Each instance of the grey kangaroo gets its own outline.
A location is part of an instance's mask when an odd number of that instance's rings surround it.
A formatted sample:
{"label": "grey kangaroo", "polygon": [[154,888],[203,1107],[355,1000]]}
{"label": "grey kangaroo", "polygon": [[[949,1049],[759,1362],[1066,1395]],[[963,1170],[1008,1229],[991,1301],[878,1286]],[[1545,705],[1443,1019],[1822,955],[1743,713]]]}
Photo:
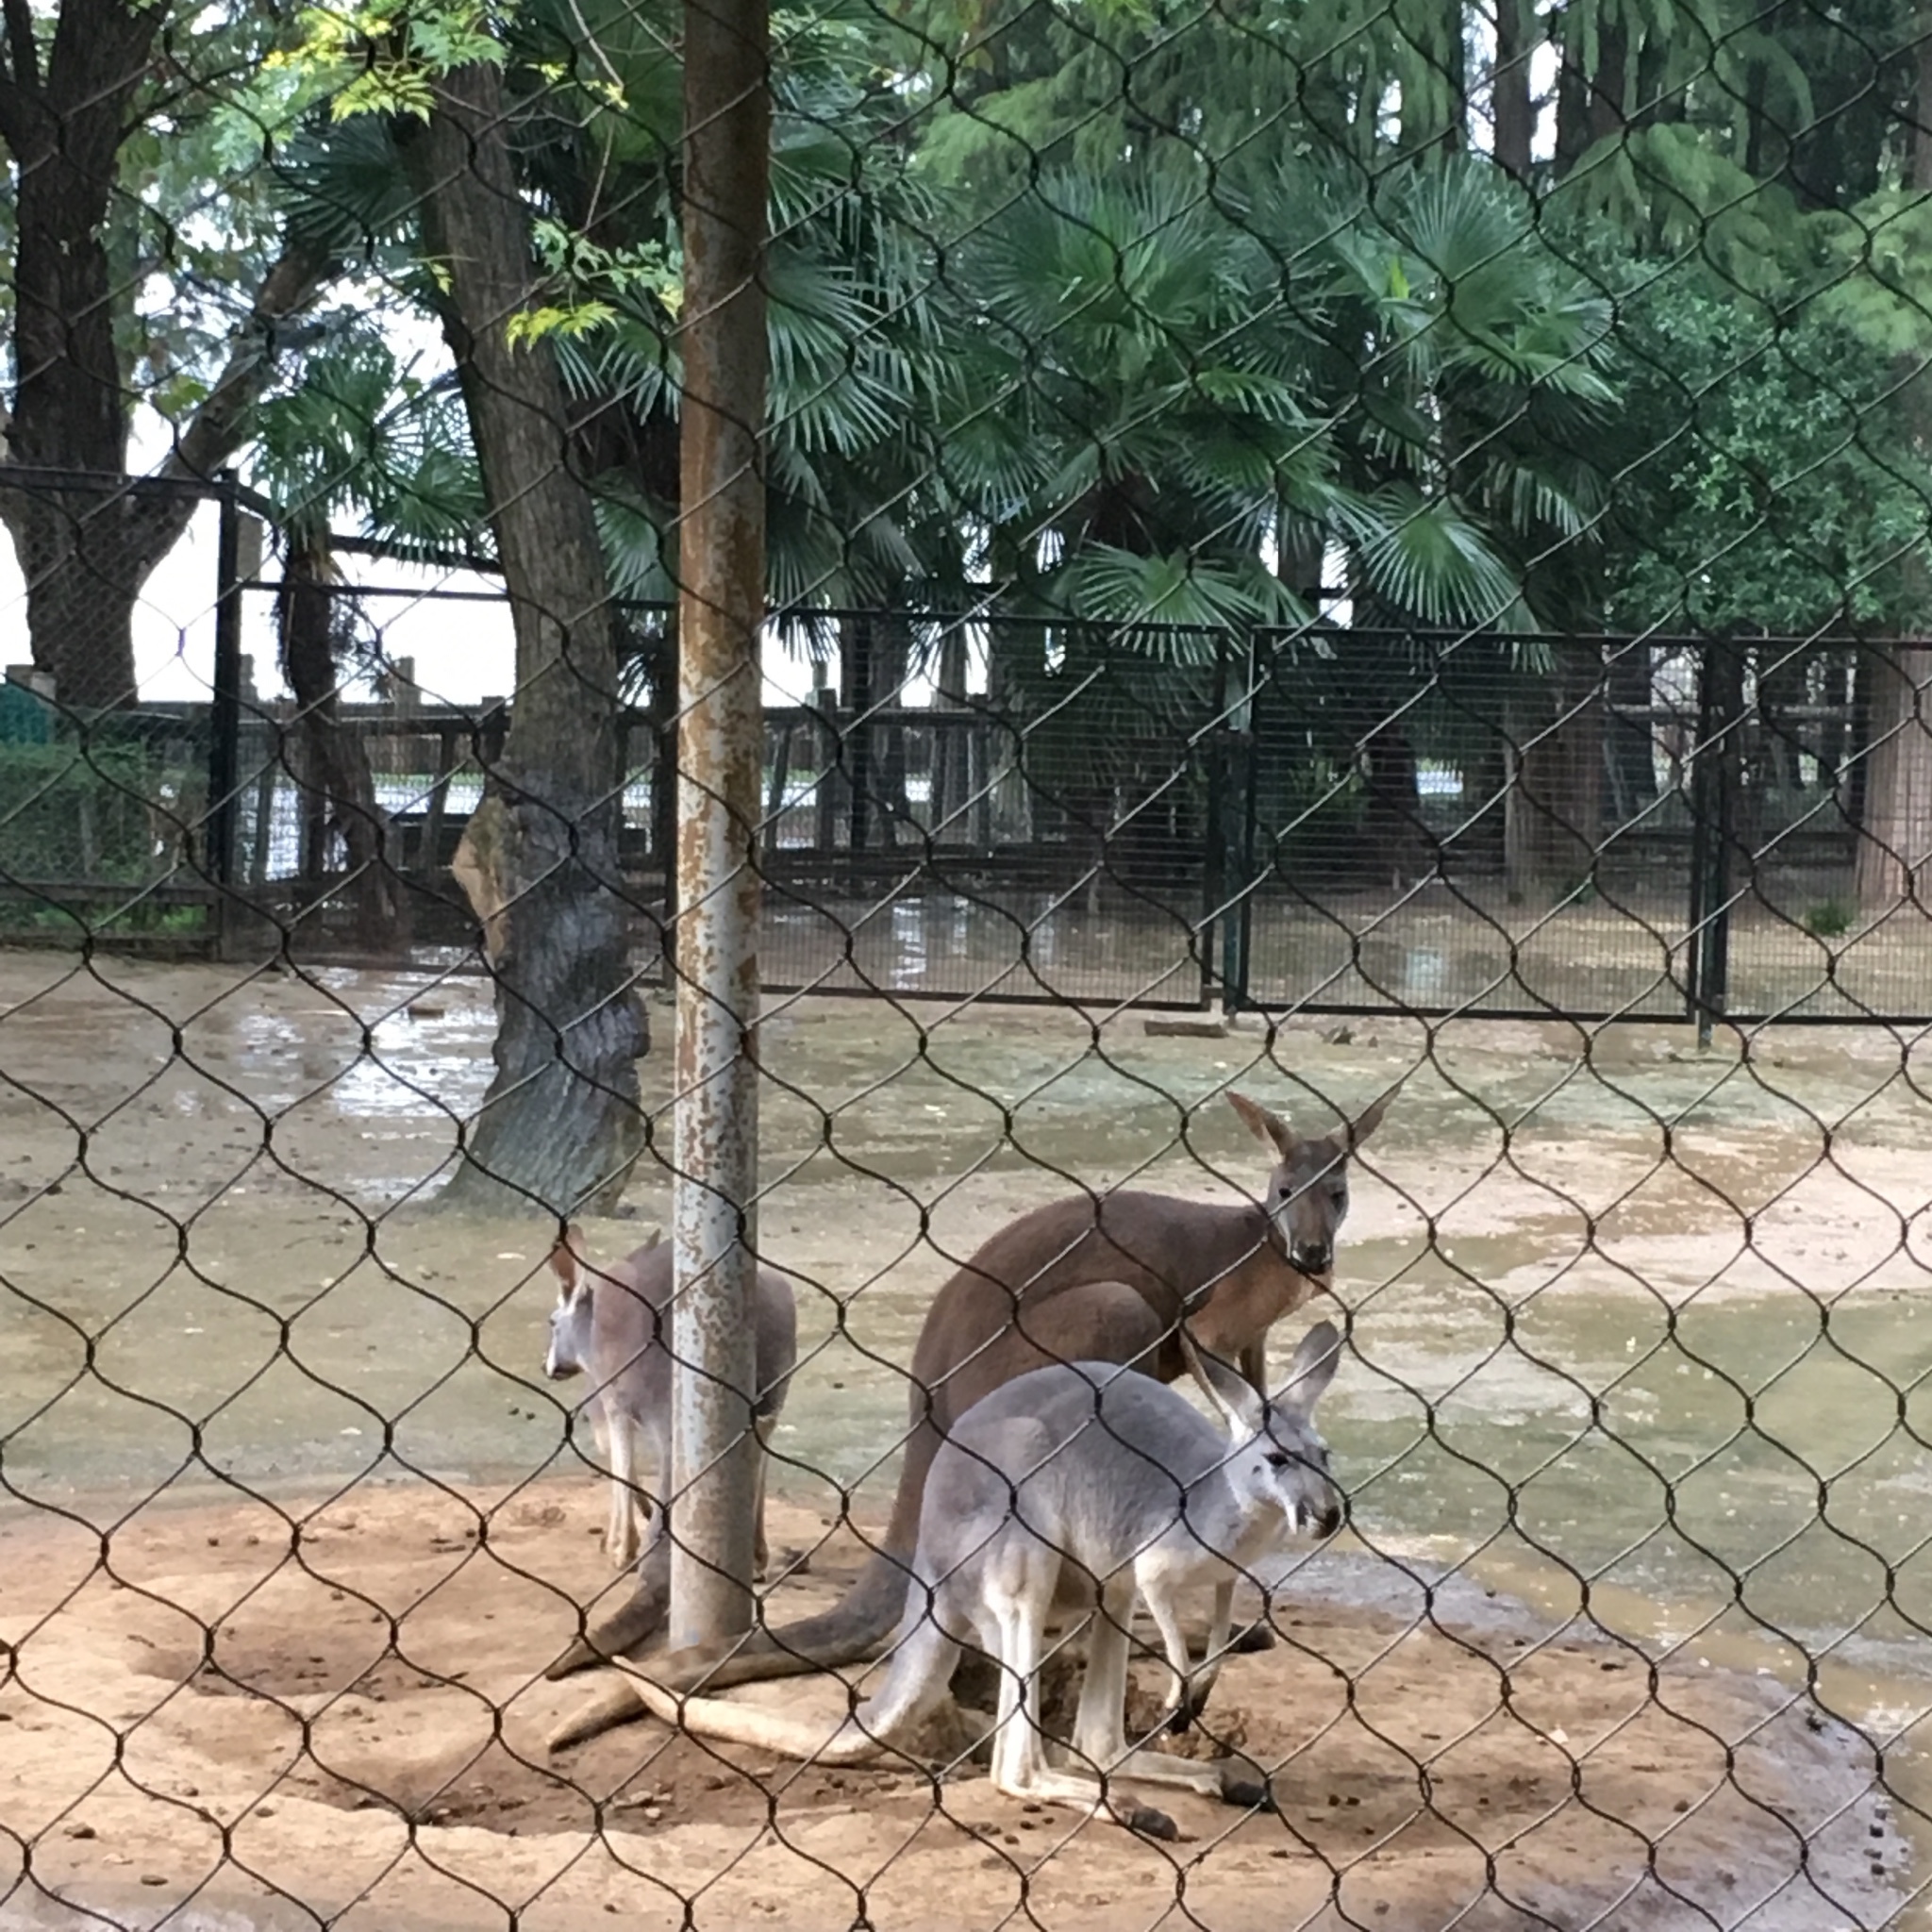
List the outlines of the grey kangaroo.
{"label": "grey kangaroo", "polygon": [[[909,1393],[911,1429],[890,1524],[874,1555],[845,1597],[829,1610],[748,1638],[665,1654],[653,1661],[658,1682],[685,1690],[708,1689],[843,1666],[878,1654],[899,1618],[928,1468],[957,1420],[990,1391],[1045,1363],[1086,1359],[1136,1364],[1166,1383],[1186,1372],[1177,1333],[1182,1322],[1200,1346],[1238,1362],[1255,1388],[1261,1387],[1268,1332],[1275,1322],[1331,1286],[1337,1236],[1347,1211],[1350,1157],[1379,1124],[1391,1093],[1325,1136],[1301,1136],[1281,1117],[1238,1092],[1228,1102],[1276,1159],[1261,1202],[1205,1203],[1128,1189],[1099,1197],[1084,1192],[1022,1215],[989,1239],[937,1292],[914,1349]],[[664,1603],[641,1588],[551,1666],[550,1676],[636,1653],[658,1632]],[[554,1732],[549,1747],[559,1750],[641,1713],[635,1685],[622,1675]]]}
{"label": "grey kangaroo", "polygon": [[[551,1313],[546,1372],[554,1380],[587,1372],[593,1384],[599,1431],[612,1474],[606,1547],[614,1568],[624,1569],[639,1558],[645,1522],[644,1492],[661,1499],[670,1477],[674,1357],[670,1347],[675,1251],[655,1239],[621,1261],[600,1268],[586,1259],[581,1230],[573,1224],[549,1258],[558,1283],[558,1302]],[[761,1574],[769,1557],[762,1521],[767,1441],[783,1407],[797,1356],[795,1298],[790,1280],[767,1267],[757,1275],[755,1426],[758,1432],[758,1565]],[[662,1537],[662,1507],[651,1513],[651,1550]]]}
{"label": "grey kangaroo", "polygon": [[[1332,1536],[1341,1514],[1312,1411],[1337,1368],[1341,1337],[1325,1321],[1307,1334],[1272,1402],[1184,1339],[1181,1348],[1222,1417],[1218,1429],[1172,1388],[1115,1364],[1086,1361],[1033,1370],[989,1394],[957,1424],[932,1463],[895,1646],[882,1689],[827,1739],[808,1724],[713,1697],[679,1698],[631,1667],[637,1691],[653,1712],[690,1733],[832,1763],[856,1762],[899,1740],[944,1698],[962,1646],[976,1643],[1002,1666],[991,1774],[995,1788],[1014,1797],[1108,1810],[1122,1822],[1159,1831],[1160,1815],[1107,1804],[1108,1779],[1148,1780],[1222,1796],[1229,1768],[1128,1747],[1124,1735],[1129,1623],[1138,1595],[1159,1631],[1170,1677],[1170,1717],[1187,1719],[1225,1654],[1235,1580],[1302,1530]],[[1068,1761],[1050,1768],[1041,1740],[1038,1678],[1047,1618],[1071,1566],[1091,1615],[1088,1659]],[[1193,1669],[1179,1623],[1178,1597],[1205,1582],[1215,1588],[1214,1620],[1205,1664]]]}

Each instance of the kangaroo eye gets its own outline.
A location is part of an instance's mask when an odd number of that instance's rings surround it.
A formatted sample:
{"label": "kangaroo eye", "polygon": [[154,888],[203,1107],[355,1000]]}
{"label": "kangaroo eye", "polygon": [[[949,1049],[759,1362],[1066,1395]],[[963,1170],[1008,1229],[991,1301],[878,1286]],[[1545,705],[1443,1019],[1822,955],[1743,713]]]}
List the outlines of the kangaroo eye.
{"label": "kangaroo eye", "polygon": [[1269,1467],[1279,1470],[1287,1467],[1291,1459],[1287,1452],[1277,1450],[1268,1453],[1265,1458]]}

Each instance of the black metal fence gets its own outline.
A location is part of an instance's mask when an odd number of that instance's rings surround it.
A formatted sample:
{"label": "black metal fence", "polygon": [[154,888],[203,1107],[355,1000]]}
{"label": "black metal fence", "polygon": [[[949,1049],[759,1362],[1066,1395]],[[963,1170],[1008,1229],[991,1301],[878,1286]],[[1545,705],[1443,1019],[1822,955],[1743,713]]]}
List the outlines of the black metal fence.
{"label": "black metal fence", "polygon": [[[980,615],[827,612],[775,625],[774,649],[819,666],[809,703],[768,705],[759,864],[767,890],[762,969],[768,989],[1350,1013],[1837,1021],[1932,1016],[1924,793],[1932,758],[1924,646],[1873,639],[1590,638],[1309,627],[1136,632]],[[11,686],[0,870],[15,935],[210,947],[253,929],[306,956],[351,960],[474,946],[476,923],[450,868],[508,732],[510,701],[439,704],[384,655],[380,601],[347,588],[327,593],[358,625],[386,699],[308,708],[230,684],[232,698],[78,714]],[[650,696],[650,649],[662,649],[669,611],[636,607],[635,706],[625,710],[621,860],[637,958],[648,974],[674,909],[665,858],[675,815],[675,723]],[[215,601],[235,613],[220,648],[240,667],[243,599],[271,615],[272,588],[237,579]],[[425,592],[410,601],[460,625],[477,608]]]}

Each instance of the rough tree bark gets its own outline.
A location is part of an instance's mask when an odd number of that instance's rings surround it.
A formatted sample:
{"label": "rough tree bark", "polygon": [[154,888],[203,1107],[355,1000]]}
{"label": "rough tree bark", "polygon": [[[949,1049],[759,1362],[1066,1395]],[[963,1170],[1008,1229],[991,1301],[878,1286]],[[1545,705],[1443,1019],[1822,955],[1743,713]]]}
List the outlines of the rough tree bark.
{"label": "rough tree bark", "polygon": [[440,78],[428,123],[398,130],[420,195],[428,253],[445,266],[442,328],[458,368],[516,639],[516,694],[503,757],[491,777],[493,837],[472,844],[488,878],[479,916],[495,916],[496,1072],[441,1207],[468,1211],[600,1212],[615,1204],[643,1142],[635,1060],[642,1044],[633,998],[617,849],[621,789],[615,625],[590,492],[567,464],[571,432],[562,389],[547,344],[512,348],[506,326],[530,296],[534,266],[498,73],[476,65]]}
{"label": "rough tree bark", "polygon": [[[1932,648],[1917,641],[1875,650],[1870,661],[1867,768],[1854,885],[1860,910],[1869,917],[1882,916],[1909,898],[1923,903],[1932,885]],[[1918,9],[1917,102],[1909,173],[1911,188],[1923,195],[1932,191],[1932,4]],[[1932,456],[1932,371],[1914,354],[1900,370],[1899,404],[1910,443],[1923,464]],[[1921,549],[1907,554],[1903,574],[1911,592],[1907,606],[1923,615],[1932,601],[1932,575]]]}
{"label": "rough tree bark", "polygon": [[389,820],[378,805],[364,739],[341,729],[336,632],[335,575],[325,531],[291,544],[278,612],[283,672],[297,706],[292,735],[295,774],[303,797],[305,858],[312,858],[320,874],[331,833],[342,840],[358,943],[367,951],[398,950],[408,945],[408,904],[389,849]]}
{"label": "rough tree bark", "polygon": [[1600,841],[1604,786],[1603,668],[1587,648],[1559,646],[1556,664],[1533,710],[1525,704],[1523,721],[1515,732],[1515,776],[1507,800],[1505,837],[1509,891],[1520,893],[1535,888],[1571,888],[1589,874]]}
{"label": "rough tree bark", "polygon": [[1854,888],[1860,910],[1869,917],[1881,917],[1914,896],[1923,907],[1932,901],[1932,649],[1920,644],[1879,647],[1874,654],[1865,812],[1857,847]]}
{"label": "rough tree bark", "polygon": [[[14,289],[16,383],[10,411],[0,411],[7,460],[0,463],[0,508],[25,580],[34,664],[54,676],[58,700],[81,708],[125,705],[135,696],[131,614],[148,575],[183,534],[198,505],[193,493],[125,489],[130,389],[115,345],[116,314],[127,298],[115,285],[107,243],[121,143],[133,123],[131,105],[170,8],[121,0],[63,0],[42,64],[28,6],[12,0],[0,50],[0,137],[16,168]],[[221,375],[158,474],[169,481],[209,480],[242,445],[251,409],[275,369],[277,324],[312,304],[333,267],[318,244],[292,236],[262,287]],[[64,491],[6,487],[8,468],[80,471],[101,477],[100,485]]]}
{"label": "rough tree bark", "polygon": [[1491,104],[1495,160],[1519,180],[1527,181],[1531,172],[1535,122],[1530,66],[1532,54],[1541,36],[1536,27],[1529,0],[1497,0],[1496,35]]}
{"label": "rough tree bark", "polygon": [[1398,144],[1405,157],[1418,157],[1434,149],[1456,153],[1465,146],[1468,119],[1468,89],[1463,18],[1459,0],[1397,0],[1392,14],[1395,26],[1410,47],[1415,80],[1402,88]]}

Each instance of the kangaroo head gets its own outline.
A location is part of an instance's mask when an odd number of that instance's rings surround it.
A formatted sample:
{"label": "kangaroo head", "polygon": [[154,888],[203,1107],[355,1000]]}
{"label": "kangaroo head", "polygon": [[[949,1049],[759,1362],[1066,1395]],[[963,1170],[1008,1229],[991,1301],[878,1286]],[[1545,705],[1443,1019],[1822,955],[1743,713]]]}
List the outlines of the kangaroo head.
{"label": "kangaroo head", "polygon": [[558,1299],[549,1317],[549,1341],[544,1373],[553,1379],[562,1379],[585,1371],[590,1360],[592,1307],[592,1277],[583,1259],[581,1228],[573,1224],[550,1254],[549,1264],[558,1282]]}
{"label": "kangaroo head", "polygon": [[1183,1329],[1181,1340],[1191,1371],[1219,1412],[1229,1435],[1231,1453],[1224,1468],[1229,1483],[1246,1501],[1281,1509],[1291,1535],[1307,1530],[1324,1539],[1336,1533],[1341,1523],[1341,1498],[1329,1474],[1327,1446],[1314,1425],[1314,1407],[1333,1377],[1340,1358],[1341,1336],[1333,1324],[1324,1321],[1309,1330],[1297,1349],[1281,1388],[1265,1401],[1241,1375],[1216,1358],[1198,1350]]}
{"label": "kangaroo head", "polygon": [[1281,1117],[1241,1093],[1229,1091],[1228,1100],[1253,1133],[1277,1155],[1277,1164],[1269,1179],[1265,1206],[1274,1240],[1292,1268],[1324,1285],[1334,1266],[1336,1238],[1349,1205],[1347,1164],[1352,1152],[1377,1127],[1391,1095],[1376,1100],[1353,1122],[1321,1137],[1302,1137]]}

